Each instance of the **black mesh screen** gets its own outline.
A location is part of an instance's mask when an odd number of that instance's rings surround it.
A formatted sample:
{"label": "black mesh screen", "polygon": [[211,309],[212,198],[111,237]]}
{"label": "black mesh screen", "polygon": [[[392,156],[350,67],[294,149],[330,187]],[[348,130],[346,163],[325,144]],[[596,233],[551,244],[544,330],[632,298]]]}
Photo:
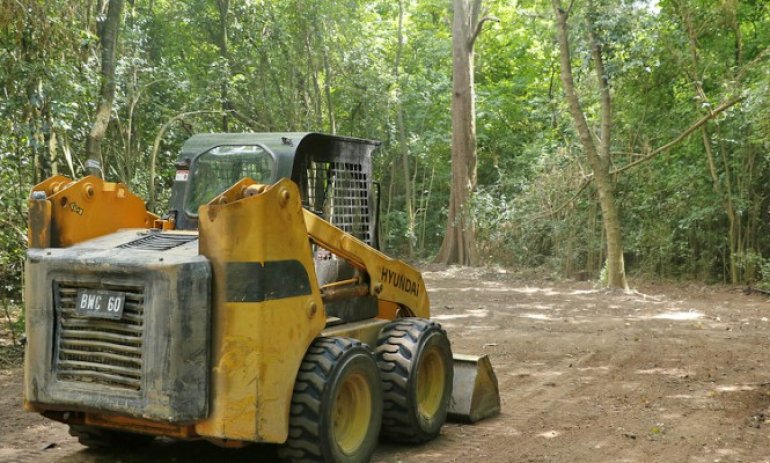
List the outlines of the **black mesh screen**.
{"label": "black mesh screen", "polygon": [[334,162],[310,161],[307,170],[307,193],[304,199],[305,207],[319,215],[339,228],[369,244],[373,241],[370,220],[370,210],[367,174],[360,163],[350,162]]}

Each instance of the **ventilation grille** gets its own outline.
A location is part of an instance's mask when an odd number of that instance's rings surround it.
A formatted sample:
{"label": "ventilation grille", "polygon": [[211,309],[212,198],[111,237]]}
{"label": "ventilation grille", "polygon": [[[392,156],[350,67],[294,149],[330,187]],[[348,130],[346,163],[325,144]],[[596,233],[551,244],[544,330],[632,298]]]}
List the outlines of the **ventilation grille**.
{"label": "ventilation grille", "polygon": [[146,250],[157,251],[165,251],[198,239],[197,235],[183,234],[157,233],[152,233],[127,243],[122,244],[117,248]]}
{"label": "ventilation grille", "polygon": [[308,179],[308,187],[305,205],[308,209],[319,215],[347,233],[351,234],[367,243],[372,245],[372,237],[370,223],[370,209],[367,176],[360,163],[340,162],[322,162],[312,161],[309,166],[307,173]]}
{"label": "ventilation grille", "polygon": [[[54,370],[58,380],[94,384],[101,384],[134,391],[141,390],[142,376],[144,317],[144,286],[105,285],[91,284],[69,284],[55,282],[57,324],[56,329],[56,349],[54,361]],[[76,313],[75,305],[78,291],[82,289],[101,289],[125,293],[125,302],[122,318],[118,320],[85,317]]]}

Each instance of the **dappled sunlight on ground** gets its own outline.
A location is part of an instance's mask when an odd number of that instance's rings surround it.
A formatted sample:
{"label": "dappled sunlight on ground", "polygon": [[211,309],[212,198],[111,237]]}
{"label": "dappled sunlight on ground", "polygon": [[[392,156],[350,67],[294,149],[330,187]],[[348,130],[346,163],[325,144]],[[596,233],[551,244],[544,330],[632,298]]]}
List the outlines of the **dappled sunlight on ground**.
{"label": "dappled sunlight on ground", "polygon": [[521,314],[517,317],[526,318],[537,320],[542,320],[547,321],[554,320],[553,318],[547,315],[542,314],[538,314],[524,313],[526,314]]}
{"label": "dappled sunlight on ground", "polygon": [[685,377],[693,373],[692,372],[677,368],[650,368],[652,369],[636,370],[635,374],[656,374],[674,376],[681,377]]}
{"label": "dappled sunlight on ground", "polygon": [[685,312],[679,311],[656,314],[650,318],[657,319],[668,320],[681,321],[696,320],[704,317],[704,314],[697,311],[692,310]]}
{"label": "dappled sunlight on ground", "polygon": [[749,391],[753,391],[757,387],[745,384],[741,384],[739,385],[724,385],[716,387],[715,390],[719,392],[730,392]]}
{"label": "dappled sunlight on ground", "polygon": [[478,317],[485,317],[489,315],[488,311],[484,309],[472,309],[468,310],[461,314],[451,314],[435,315],[430,318],[437,320],[449,320],[461,318]]}

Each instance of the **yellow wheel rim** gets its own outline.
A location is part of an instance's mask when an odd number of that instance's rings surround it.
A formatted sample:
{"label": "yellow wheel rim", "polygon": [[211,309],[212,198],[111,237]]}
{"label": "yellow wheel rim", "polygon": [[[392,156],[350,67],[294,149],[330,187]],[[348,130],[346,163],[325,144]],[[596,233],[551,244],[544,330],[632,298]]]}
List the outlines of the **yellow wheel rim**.
{"label": "yellow wheel rim", "polygon": [[439,411],[444,393],[445,366],[439,350],[435,345],[427,350],[423,357],[417,373],[416,391],[417,405],[418,411],[424,418],[431,418]]}
{"label": "yellow wheel rim", "polygon": [[360,447],[366,437],[372,413],[372,395],[366,378],[361,373],[353,373],[344,379],[338,390],[333,406],[333,425],[334,439],[341,450],[346,454],[352,454]]}

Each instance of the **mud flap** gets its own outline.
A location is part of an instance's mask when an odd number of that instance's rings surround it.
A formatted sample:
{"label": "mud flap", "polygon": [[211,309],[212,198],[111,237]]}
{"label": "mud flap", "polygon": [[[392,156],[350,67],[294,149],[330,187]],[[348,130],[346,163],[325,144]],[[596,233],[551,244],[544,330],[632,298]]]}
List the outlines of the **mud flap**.
{"label": "mud flap", "polygon": [[478,356],[459,354],[453,354],[454,372],[453,391],[448,410],[448,417],[451,421],[471,423],[500,414],[500,399],[497,379],[487,355]]}

